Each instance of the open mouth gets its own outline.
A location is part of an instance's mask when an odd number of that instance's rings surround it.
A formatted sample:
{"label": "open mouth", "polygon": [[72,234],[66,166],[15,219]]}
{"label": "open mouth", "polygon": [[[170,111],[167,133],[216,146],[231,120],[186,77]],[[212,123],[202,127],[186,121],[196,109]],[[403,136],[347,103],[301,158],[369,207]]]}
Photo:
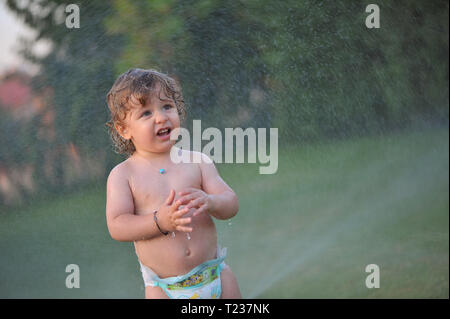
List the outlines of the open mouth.
{"label": "open mouth", "polygon": [[159,129],[157,132],[157,135],[160,136],[166,136],[170,134],[171,130],[170,128],[161,128],[163,129]]}

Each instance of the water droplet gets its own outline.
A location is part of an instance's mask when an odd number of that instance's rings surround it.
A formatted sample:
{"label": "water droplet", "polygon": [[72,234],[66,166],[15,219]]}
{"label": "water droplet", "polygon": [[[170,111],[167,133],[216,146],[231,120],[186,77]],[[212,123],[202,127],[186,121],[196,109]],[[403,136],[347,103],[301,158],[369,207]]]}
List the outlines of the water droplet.
{"label": "water droplet", "polygon": [[186,236],[187,240],[190,240],[191,238],[189,233],[186,233]]}
{"label": "water droplet", "polygon": [[231,226],[232,224],[232,222],[230,220],[228,223],[228,226]]}
{"label": "water droplet", "polygon": [[175,232],[173,232],[172,231],[171,236],[172,239],[175,238]]}

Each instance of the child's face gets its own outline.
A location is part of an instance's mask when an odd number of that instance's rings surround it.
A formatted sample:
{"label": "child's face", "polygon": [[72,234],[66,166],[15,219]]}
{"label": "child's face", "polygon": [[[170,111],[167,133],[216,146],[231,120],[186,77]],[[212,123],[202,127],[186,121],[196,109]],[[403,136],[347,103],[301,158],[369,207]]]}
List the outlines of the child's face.
{"label": "child's face", "polygon": [[177,108],[173,100],[166,96],[158,82],[155,87],[155,94],[150,98],[145,106],[135,105],[132,104],[131,110],[127,113],[125,121],[126,125],[125,131],[120,134],[127,139],[131,139],[137,151],[143,151],[160,153],[170,151],[170,149],[175,142],[170,140],[170,134],[172,130],[180,126],[180,121]]}

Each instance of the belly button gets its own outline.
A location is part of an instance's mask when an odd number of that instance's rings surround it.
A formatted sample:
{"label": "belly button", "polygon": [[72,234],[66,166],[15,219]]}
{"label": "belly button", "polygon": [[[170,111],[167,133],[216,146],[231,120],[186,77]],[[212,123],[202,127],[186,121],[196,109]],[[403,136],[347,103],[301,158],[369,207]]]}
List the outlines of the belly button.
{"label": "belly button", "polygon": [[186,249],[186,256],[190,256],[191,252],[189,249]]}

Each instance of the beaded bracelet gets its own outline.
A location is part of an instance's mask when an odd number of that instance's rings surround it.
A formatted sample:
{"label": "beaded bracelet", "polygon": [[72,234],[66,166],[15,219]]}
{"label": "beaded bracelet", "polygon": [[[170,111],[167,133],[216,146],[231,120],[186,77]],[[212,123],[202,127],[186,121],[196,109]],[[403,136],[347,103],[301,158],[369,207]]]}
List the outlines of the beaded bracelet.
{"label": "beaded bracelet", "polygon": [[153,213],[154,215],[154,220],[160,232],[166,236],[170,233],[167,230],[166,232],[162,231],[158,223],[156,215],[157,211],[156,209]]}

